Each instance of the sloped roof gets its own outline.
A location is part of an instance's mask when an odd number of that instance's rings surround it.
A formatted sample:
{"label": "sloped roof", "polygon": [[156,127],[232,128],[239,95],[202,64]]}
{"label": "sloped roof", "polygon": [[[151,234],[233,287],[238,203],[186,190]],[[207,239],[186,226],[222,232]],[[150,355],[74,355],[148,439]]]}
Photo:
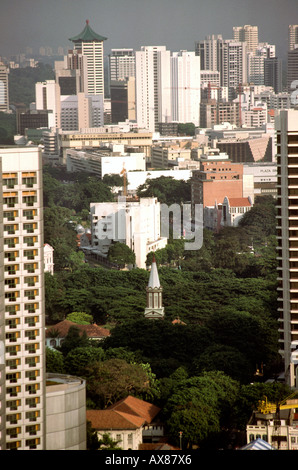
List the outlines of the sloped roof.
{"label": "sloped roof", "polygon": [[103,41],[107,39],[107,38],[97,34],[93,30],[90,26],[89,24],[89,20],[86,20],[86,23],[85,27],[81,33],[71,38],[69,38],[70,41],[75,42],[95,41]]}
{"label": "sloped roof", "polygon": [[159,278],[156,261],[155,259],[155,255],[153,255],[153,259],[152,263],[151,268],[149,279],[148,287],[153,288],[160,288],[160,283]]}
{"label": "sloped roof", "polygon": [[247,198],[229,198],[229,203],[230,207],[240,207],[251,206],[251,203],[249,199]]}
{"label": "sloped roof", "polygon": [[86,419],[91,422],[92,428],[100,430],[125,429],[137,429],[144,424],[144,420],[142,417],[130,415],[130,414],[119,412],[115,410],[86,410]]}
{"label": "sloped roof", "polygon": [[110,331],[95,324],[81,325],[68,320],[64,320],[46,329],[46,337],[51,337],[51,331],[58,331],[60,337],[66,337],[71,326],[75,326],[79,329],[81,333],[86,332],[88,338],[97,338],[106,337],[110,335]]}
{"label": "sloped roof", "polygon": [[242,450],[275,450],[275,448],[271,446],[268,442],[265,441],[260,438],[257,438],[257,439],[244,446],[239,449]]}
{"label": "sloped roof", "polygon": [[127,413],[133,416],[137,416],[142,418],[148,424],[152,422],[152,421],[160,411],[160,408],[150,403],[132,396],[127,396],[127,397],[110,406],[108,409],[123,413]]}

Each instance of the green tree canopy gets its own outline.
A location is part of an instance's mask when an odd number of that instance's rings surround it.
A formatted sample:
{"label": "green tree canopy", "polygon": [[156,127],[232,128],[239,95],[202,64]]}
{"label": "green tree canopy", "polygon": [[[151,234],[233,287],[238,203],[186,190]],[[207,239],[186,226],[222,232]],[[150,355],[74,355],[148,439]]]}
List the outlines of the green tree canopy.
{"label": "green tree canopy", "polygon": [[108,260],[119,265],[123,265],[130,264],[134,265],[135,263],[135,253],[124,243],[119,242],[115,242],[110,245],[108,252]]}

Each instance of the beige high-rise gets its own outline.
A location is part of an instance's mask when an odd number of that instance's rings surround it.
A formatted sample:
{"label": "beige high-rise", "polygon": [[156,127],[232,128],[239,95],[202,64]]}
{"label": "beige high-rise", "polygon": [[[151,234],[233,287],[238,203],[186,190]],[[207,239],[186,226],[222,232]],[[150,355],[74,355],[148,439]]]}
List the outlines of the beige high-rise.
{"label": "beige high-rise", "polygon": [[292,387],[297,388],[298,342],[298,110],[281,110],[276,118],[278,183],[277,188],[278,193],[277,202],[278,213],[277,218],[277,233],[278,247],[277,251],[278,263],[278,278],[279,282],[278,293],[278,307],[280,318],[280,352],[284,360],[286,382]]}
{"label": "beige high-rise", "polygon": [[[2,191],[1,216],[3,216],[3,237],[0,236],[0,351],[5,347],[5,353],[0,356],[0,394],[1,400],[0,449],[39,450],[45,449],[45,349],[44,330],[45,326],[43,268],[43,217],[41,153],[38,147],[21,148],[13,146],[0,148],[0,161],[2,165]],[[5,430],[2,428],[5,421]]]}

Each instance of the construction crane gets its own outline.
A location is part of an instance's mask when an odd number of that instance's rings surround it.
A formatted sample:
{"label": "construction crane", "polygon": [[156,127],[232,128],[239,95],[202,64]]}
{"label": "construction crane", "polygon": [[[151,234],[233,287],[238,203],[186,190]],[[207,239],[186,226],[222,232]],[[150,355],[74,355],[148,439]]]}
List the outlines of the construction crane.
{"label": "construction crane", "polygon": [[123,174],[123,194],[126,198],[127,194],[127,175],[124,163],[123,164],[123,168],[121,172],[120,173],[122,176]]}
{"label": "construction crane", "polygon": [[297,390],[283,400],[276,404],[277,403],[268,402],[267,397],[264,397],[264,400],[259,401],[258,408],[258,412],[265,414],[275,413],[281,410],[298,408],[298,401],[295,403],[287,403],[288,401],[292,399],[296,396],[298,396],[298,392]]}

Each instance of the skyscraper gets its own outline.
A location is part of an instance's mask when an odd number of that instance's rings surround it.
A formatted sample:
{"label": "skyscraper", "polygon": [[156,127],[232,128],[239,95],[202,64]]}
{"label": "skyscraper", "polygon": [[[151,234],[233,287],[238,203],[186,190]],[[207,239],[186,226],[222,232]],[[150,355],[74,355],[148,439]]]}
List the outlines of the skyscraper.
{"label": "skyscraper", "polygon": [[159,123],[166,122],[170,122],[172,118],[171,97],[171,78],[170,51],[166,50],[166,46],[142,46],[141,50],[136,52],[136,119],[139,126],[153,132],[158,130]]}
{"label": "skyscraper", "polygon": [[[2,191],[3,237],[0,246],[0,284],[4,284],[4,313],[2,304],[0,308],[0,373],[1,419],[6,414],[6,449],[28,450],[33,449],[41,450],[45,448],[45,341],[44,336],[45,326],[43,270],[43,218],[42,187],[42,163],[40,150],[36,147],[16,148],[17,147],[0,148],[0,160],[2,164]],[[5,400],[3,394],[3,358],[5,362]],[[0,301],[3,300],[3,290],[0,286]],[[5,352],[3,356],[2,340],[5,342]],[[3,340],[3,329],[6,334]],[[4,252],[4,264],[2,262]]]}
{"label": "skyscraper", "polygon": [[87,20],[86,25],[82,32],[74,37],[70,38],[74,45],[74,50],[86,58],[87,86],[87,90],[83,90],[86,94],[95,95],[100,94],[104,96],[104,66],[103,43],[107,38],[101,36],[93,31],[89,24],[89,20]]}
{"label": "skyscraper", "polygon": [[276,118],[277,148],[278,190],[277,205],[278,210],[277,221],[277,231],[278,249],[277,253],[278,265],[278,307],[280,318],[280,352],[284,360],[286,381],[289,386],[297,388],[298,342],[298,220],[298,110],[281,110]]}
{"label": "skyscraper", "polygon": [[197,126],[199,126],[200,120],[200,57],[196,56],[195,52],[181,51],[172,54],[171,61],[172,83],[172,120],[182,123],[192,122]]}

